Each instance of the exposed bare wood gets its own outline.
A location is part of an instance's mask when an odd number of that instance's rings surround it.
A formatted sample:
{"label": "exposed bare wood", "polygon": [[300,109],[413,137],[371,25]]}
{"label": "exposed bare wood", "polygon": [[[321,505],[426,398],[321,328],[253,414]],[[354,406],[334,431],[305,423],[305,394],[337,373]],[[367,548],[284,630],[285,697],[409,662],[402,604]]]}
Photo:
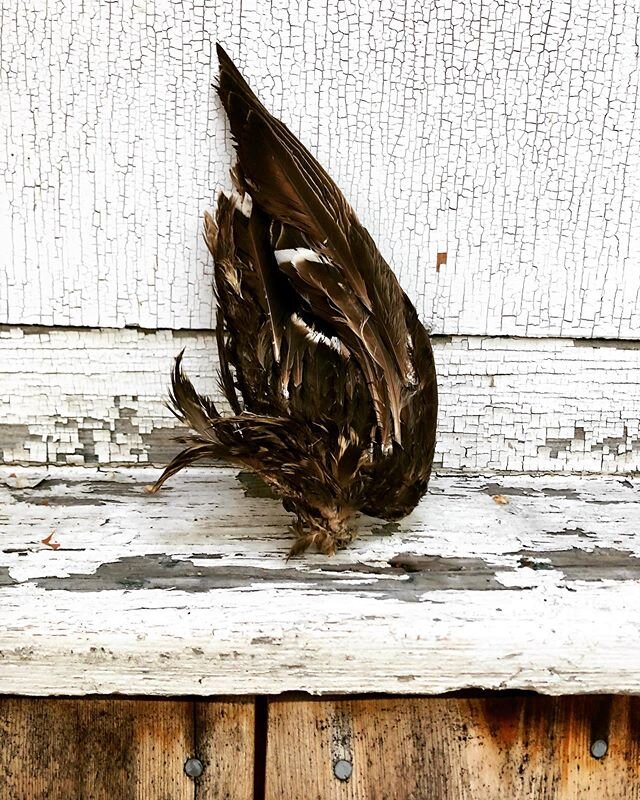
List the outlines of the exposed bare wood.
{"label": "exposed bare wood", "polygon": [[[501,800],[505,798],[535,798],[541,800],[631,800],[640,797],[638,762],[640,755],[637,732],[640,710],[639,698],[504,696],[484,699],[414,699],[293,701],[280,699],[269,704],[269,741],[266,776],[266,800],[389,800],[479,800]],[[607,743],[608,751],[601,760],[593,757],[590,747],[599,739]],[[351,775],[346,781],[335,776]]]}
{"label": "exposed bare wood", "polygon": [[[194,783],[185,775],[183,767],[186,759],[191,755],[193,743],[193,704],[185,701],[107,699],[103,700],[35,699],[0,698],[0,796],[13,800],[115,800],[194,800]],[[54,667],[51,671],[51,693],[59,692]]]}
{"label": "exposed bare wood", "polygon": [[255,705],[253,699],[237,700],[220,700],[214,699],[195,703],[195,720],[196,752],[205,767],[202,776],[198,781],[196,800],[254,800],[254,769]]}
{"label": "exposed bare wood", "polygon": [[333,559],[314,555],[287,562],[290,517],[255,479],[228,469],[192,470],[153,497],[143,491],[158,472],[150,469],[91,474],[86,468],[41,471],[3,468],[5,486],[0,488],[0,670],[3,691],[29,694],[117,692],[149,694],[248,694],[303,690],[315,693],[373,691],[432,694],[465,687],[534,689],[551,694],[591,692],[640,692],[640,539],[640,507],[637,480],[570,476],[437,476],[415,514],[397,524],[361,518],[357,541]]}
{"label": "exposed bare wood", "polygon": [[[439,426],[435,464],[448,468],[473,470],[627,472],[640,471],[640,350],[634,343],[474,337],[436,337],[434,342],[440,394]],[[217,395],[215,342],[213,334],[126,331],[73,331],[18,328],[0,330],[0,461],[27,463],[59,462],[68,464],[165,463],[179,448],[172,438],[184,431],[164,405],[171,365],[176,354],[186,346],[185,364],[197,387]]]}

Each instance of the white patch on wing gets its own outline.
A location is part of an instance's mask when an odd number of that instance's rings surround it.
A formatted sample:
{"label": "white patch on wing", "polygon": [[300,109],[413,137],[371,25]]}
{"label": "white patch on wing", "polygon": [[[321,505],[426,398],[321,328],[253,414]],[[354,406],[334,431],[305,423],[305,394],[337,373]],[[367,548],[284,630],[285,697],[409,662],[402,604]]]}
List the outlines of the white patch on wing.
{"label": "white patch on wing", "polygon": [[314,250],[307,248],[289,248],[274,251],[278,265],[289,262],[295,266],[298,261],[310,261],[318,263],[326,263],[322,256]]}
{"label": "white patch on wing", "polygon": [[407,344],[409,356],[409,368],[407,372],[406,379],[410,384],[417,384],[417,376],[412,362],[413,354],[413,340],[411,334],[407,332]]}
{"label": "white patch on wing", "polygon": [[307,339],[317,344],[320,343],[324,344],[340,354],[345,359],[349,359],[349,351],[338,337],[334,336],[329,337],[321,332],[316,330],[308,325],[297,313],[292,313],[291,318],[292,322],[305,333]]}
{"label": "white patch on wing", "polygon": [[233,189],[232,191],[226,190],[222,190],[222,193],[229,199],[230,199],[235,209],[236,209],[247,218],[251,217],[253,202],[251,196],[247,193],[241,194]]}
{"label": "white patch on wing", "polygon": [[241,210],[243,214],[247,217],[251,217],[253,202],[252,197],[247,193],[245,193],[242,202]]}

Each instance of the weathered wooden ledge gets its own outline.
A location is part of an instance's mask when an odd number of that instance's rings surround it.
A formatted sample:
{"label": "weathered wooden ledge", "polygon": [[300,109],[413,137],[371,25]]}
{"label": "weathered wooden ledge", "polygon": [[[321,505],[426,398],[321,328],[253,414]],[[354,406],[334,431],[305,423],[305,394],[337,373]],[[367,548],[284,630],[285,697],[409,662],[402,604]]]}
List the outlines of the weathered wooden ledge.
{"label": "weathered wooden ledge", "polygon": [[102,472],[81,468],[35,470],[6,467],[0,472],[0,694],[77,695],[98,693],[211,695],[267,693],[300,690],[316,693],[437,693],[464,688],[529,689],[551,694],[640,692],[640,480],[617,477],[436,475],[420,509],[400,524],[361,519],[358,541],[332,559],[313,554],[287,562],[289,516],[252,476],[221,468],[193,470],[178,477],[155,497],[143,491],[158,471],[143,469]]}

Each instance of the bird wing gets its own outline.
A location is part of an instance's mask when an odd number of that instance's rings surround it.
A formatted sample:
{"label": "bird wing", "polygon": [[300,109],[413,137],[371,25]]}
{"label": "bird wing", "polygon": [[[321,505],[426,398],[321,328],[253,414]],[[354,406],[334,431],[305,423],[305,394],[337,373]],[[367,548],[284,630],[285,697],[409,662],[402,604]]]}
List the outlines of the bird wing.
{"label": "bird wing", "polygon": [[[220,66],[218,92],[229,119],[238,157],[234,180],[273,221],[272,242],[278,267],[286,276],[313,316],[348,347],[366,377],[384,444],[393,438],[400,443],[400,420],[405,388],[412,383],[413,370],[409,350],[410,338],[403,312],[403,292],[395,277],[343,195],[327,173],[285,125],[271,115],[259,101],[224,50],[218,45],[217,49]],[[273,352],[279,353],[285,320],[272,315]],[[263,281],[268,303],[276,303],[278,298],[268,290],[272,280],[265,274]]]}

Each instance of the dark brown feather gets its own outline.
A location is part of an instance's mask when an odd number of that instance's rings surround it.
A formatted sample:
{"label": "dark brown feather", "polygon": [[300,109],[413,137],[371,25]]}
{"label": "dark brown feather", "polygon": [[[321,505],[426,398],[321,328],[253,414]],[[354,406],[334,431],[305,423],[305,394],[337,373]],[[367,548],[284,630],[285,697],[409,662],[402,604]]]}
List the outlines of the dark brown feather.
{"label": "dark brown feather", "polygon": [[221,387],[233,410],[233,416],[222,416],[211,399],[198,394],[181,369],[182,353],[173,371],[171,403],[174,413],[194,431],[187,447],[170,463],[155,487],[190,463],[205,457],[221,458],[252,469],[281,495],[286,509],[297,515],[292,556],[312,545],[326,554],[346,545],[354,535],[348,521],[358,510],[392,520],[408,514],[426,491],[434,452],[437,393],[434,363],[429,338],[412,305],[364,227],[327,173],[286,127],[265,109],[219,45],[220,77],[218,91],[230,123],[239,161],[232,172],[234,195],[219,195],[215,221],[205,214],[205,240],[214,257]]}
{"label": "dark brown feather", "polygon": [[[312,248],[325,253],[337,268],[344,286],[352,295],[353,303],[362,305],[362,314],[372,314],[378,324],[378,337],[382,346],[368,355],[379,364],[383,374],[379,381],[374,379],[376,395],[381,393],[386,400],[383,418],[378,420],[386,445],[390,440],[392,424],[395,441],[401,441],[400,412],[402,387],[406,385],[411,368],[407,348],[407,327],[401,310],[403,293],[396,279],[344,197],[327,173],[282,123],[271,116],[255,96],[222,48],[217,45],[221,69],[219,93],[231,124],[245,188],[269,215],[298,229],[307,237]],[[363,340],[365,355],[354,354],[363,368],[368,344]],[[289,277],[300,291],[295,274]],[[353,320],[353,329],[358,330],[357,321]],[[325,322],[339,323],[322,317]],[[319,275],[320,286],[325,283]],[[316,273],[324,272],[317,266]]]}

